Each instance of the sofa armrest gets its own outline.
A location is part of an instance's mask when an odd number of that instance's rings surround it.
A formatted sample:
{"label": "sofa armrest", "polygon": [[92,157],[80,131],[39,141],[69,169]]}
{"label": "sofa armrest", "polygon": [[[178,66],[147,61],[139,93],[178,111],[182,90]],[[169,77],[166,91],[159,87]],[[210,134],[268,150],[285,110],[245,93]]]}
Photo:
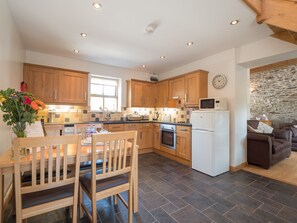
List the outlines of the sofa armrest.
{"label": "sofa armrest", "polygon": [[280,139],[284,139],[291,142],[292,140],[292,132],[289,130],[278,130],[274,129],[273,133],[274,137]]}

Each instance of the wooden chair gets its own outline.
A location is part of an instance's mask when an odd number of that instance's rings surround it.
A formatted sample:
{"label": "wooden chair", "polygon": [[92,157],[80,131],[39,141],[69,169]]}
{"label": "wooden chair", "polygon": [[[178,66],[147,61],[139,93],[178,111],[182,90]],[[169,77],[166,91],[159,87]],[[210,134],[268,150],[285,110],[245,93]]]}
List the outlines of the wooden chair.
{"label": "wooden chair", "polygon": [[[80,185],[81,193],[80,200],[81,208],[86,214],[90,221],[94,223],[97,222],[96,200],[97,201],[114,195],[119,197],[128,209],[128,222],[132,223],[133,214],[132,211],[132,198],[133,194],[132,187],[132,182],[134,174],[135,162],[137,131],[128,131],[122,132],[92,135],[92,163],[91,172],[80,176]],[[96,170],[96,144],[100,143],[103,147],[103,168],[100,170]],[[91,201],[92,211],[92,216],[89,212],[84,203],[83,196],[85,193]],[[128,205],[120,194],[122,191],[128,191]],[[115,204],[117,203],[117,199],[115,199]],[[108,158],[108,163],[105,162]]]}
{"label": "wooden chair", "polygon": [[[73,207],[72,223],[77,222],[77,215],[79,180],[80,152],[81,146],[81,136],[75,135],[71,136],[55,136],[45,137],[19,138],[15,139],[13,144],[14,148],[15,187],[16,211],[16,222],[20,223],[25,219],[41,214],[65,207]],[[21,184],[21,173],[28,170],[28,161],[32,167],[30,168],[32,179],[31,183],[27,184]],[[32,148],[32,154],[24,158],[20,158],[20,148]],[[67,161],[75,159],[75,170],[72,176],[68,174],[68,166],[72,164]],[[54,172],[61,172],[61,169],[63,174],[56,176]],[[40,148],[40,152],[36,152],[38,147]],[[76,151],[74,155],[72,151]]]}

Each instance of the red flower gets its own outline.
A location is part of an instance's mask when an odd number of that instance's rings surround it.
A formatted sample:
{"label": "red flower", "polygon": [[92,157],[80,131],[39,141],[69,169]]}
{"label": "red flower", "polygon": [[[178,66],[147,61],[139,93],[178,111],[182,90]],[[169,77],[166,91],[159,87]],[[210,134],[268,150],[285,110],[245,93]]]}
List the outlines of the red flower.
{"label": "red flower", "polygon": [[25,96],[24,97],[25,100],[23,101],[25,105],[26,104],[30,105],[31,103],[31,99],[29,97]]}

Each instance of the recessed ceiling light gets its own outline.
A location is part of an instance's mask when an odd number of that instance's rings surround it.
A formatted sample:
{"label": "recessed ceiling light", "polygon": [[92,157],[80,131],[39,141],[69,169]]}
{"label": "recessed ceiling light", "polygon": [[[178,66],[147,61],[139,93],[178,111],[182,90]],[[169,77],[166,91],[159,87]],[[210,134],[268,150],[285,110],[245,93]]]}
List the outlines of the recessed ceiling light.
{"label": "recessed ceiling light", "polygon": [[102,7],[103,6],[99,3],[98,2],[94,2],[93,5],[94,8],[98,9]]}
{"label": "recessed ceiling light", "polygon": [[74,51],[75,53],[79,53],[79,50],[75,49]]}
{"label": "recessed ceiling light", "polygon": [[141,66],[144,68],[147,66],[145,64]]}
{"label": "recessed ceiling light", "polygon": [[84,33],[79,34],[83,37],[87,37],[87,35],[88,34]]}
{"label": "recessed ceiling light", "polygon": [[161,59],[165,59],[165,56],[160,56]]}
{"label": "recessed ceiling light", "polygon": [[187,45],[189,46],[191,46],[195,43],[193,42],[188,42]]}
{"label": "recessed ceiling light", "polygon": [[239,23],[239,20],[232,20],[230,23],[230,25],[235,25]]}

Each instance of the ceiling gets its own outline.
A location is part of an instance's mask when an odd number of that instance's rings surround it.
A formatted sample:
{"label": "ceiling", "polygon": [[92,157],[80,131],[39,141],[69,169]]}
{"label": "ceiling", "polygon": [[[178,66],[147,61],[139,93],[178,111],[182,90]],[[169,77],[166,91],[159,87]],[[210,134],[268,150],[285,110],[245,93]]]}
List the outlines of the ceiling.
{"label": "ceiling", "polygon": [[[26,49],[33,51],[78,59],[158,74],[219,52],[267,37],[272,33],[266,25],[256,24],[254,12],[241,0],[132,0],[98,0],[103,7],[96,10],[92,5],[95,0],[28,0],[24,1],[16,0],[7,0]],[[145,28],[153,23],[154,32],[150,34],[145,34]],[[238,18],[240,22],[236,25],[231,26],[230,21]],[[87,33],[87,38],[81,37],[79,33]],[[189,41],[195,42],[192,46],[186,46]],[[79,54],[75,53],[73,49],[79,49]],[[166,59],[159,59],[164,55]],[[145,69],[141,66],[145,64]]]}

